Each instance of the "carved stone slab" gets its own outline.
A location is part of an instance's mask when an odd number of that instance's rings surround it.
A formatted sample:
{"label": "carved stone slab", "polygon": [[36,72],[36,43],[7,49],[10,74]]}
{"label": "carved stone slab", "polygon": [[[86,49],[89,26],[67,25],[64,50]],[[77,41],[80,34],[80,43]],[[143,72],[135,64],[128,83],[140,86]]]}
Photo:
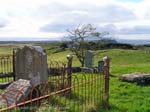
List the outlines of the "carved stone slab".
{"label": "carved stone slab", "polygon": [[1,96],[0,99],[0,105],[3,104],[7,105],[8,103],[9,107],[11,105],[15,105],[13,104],[18,103],[24,101],[25,101],[31,90],[31,86],[32,87],[29,80],[20,79],[16,81],[9,85]]}
{"label": "carved stone slab", "polygon": [[99,73],[103,73],[104,61],[99,61],[98,64],[98,71]]}
{"label": "carved stone slab", "polygon": [[39,74],[37,75],[31,78],[33,79],[30,80],[30,84],[35,87],[38,85],[40,85],[41,81],[40,83],[40,78]]}
{"label": "carved stone slab", "polygon": [[[43,49],[39,46],[23,46],[25,47],[20,47],[16,49],[15,58],[15,66],[16,80],[20,79],[24,79],[29,80],[37,79],[38,76],[39,78],[40,83],[44,83],[47,82],[48,78],[47,67],[47,58],[46,54]],[[35,77],[37,78],[34,78]]]}
{"label": "carved stone slab", "polygon": [[93,66],[94,56],[93,51],[89,50],[88,49],[85,53],[85,58],[84,63],[85,61],[85,67],[90,68],[94,67]]}
{"label": "carved stone slab", "polygon": [[144,84],[145,85],[150,84],[150,73],[132,73],[130,74],[124,74],[119,76],[119,80],[130,82],[137,82],[139,84]]}

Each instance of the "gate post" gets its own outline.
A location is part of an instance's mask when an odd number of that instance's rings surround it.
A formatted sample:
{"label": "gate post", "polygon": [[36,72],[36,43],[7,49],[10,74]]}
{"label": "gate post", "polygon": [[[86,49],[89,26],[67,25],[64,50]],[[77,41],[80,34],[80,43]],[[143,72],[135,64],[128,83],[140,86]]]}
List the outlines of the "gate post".
{"label": "gate post", "polygon": [[103,105],[105,109],[108,109],[109,107],[109,74],[110,76],[109,70],[110,62],[110,58],[107,56],[106,55],[103,59],[104,63],[104,69],[103,67],[104,73],[104,90],[103,99],[104,97]]}
{"label": "gate post", "polygon": [[[72,62],[73,56],[71,55],[67,55],[68,62],[67,69],[67,78],[68,86],[66,87],[71,87],[71,82],[72,78],[71,74],[72,76]],[[69,89],[68,94],[72,93],[71,92],[71,89]]]}

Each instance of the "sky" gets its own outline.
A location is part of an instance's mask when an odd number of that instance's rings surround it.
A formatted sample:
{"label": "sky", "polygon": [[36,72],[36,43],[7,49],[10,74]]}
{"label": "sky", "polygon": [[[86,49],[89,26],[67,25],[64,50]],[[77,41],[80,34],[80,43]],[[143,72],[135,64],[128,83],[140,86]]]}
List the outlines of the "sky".
{"label": "sky", "polygon": [[26,39],[35,40],[60,39],[67,34],[67,29],[72,29],[81,24],[93,24],[97,29],[97,31],[102,32],[107,31],[113,38],[118,39],[150,39],[150,9],[149,11],[150,4],[150,0],[0,0],[0,40],[9,40]]}

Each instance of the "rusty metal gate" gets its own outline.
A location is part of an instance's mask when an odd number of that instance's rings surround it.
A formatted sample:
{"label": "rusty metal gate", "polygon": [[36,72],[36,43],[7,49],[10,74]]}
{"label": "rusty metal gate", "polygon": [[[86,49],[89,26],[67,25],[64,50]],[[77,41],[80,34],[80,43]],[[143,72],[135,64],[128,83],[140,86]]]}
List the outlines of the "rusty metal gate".
{"label": "rusty metal gate", "polygon": [[[95,111],[99,109],[103,106],[103,107],[108,108],[109,104],[109,60],[106,59],[103,68],[103,73],[82,73],[84,72],[76,73],[72,73],[71,71],[72,67],[69,61],[66,65],[66,63],[55,61],[48,61],[48,65],[49,81],[45,83],[39,85],[39,89],[43,92],[41,93],[37,93],[41,91],[36,91],[36,96],[32,97],[34,93],[31,91],[29,95],[30,96],[28,100],[18,103],[17,100],[15,104],[10,106],[9,104],[2,106],[0,106],[0,112],[3,111],[11,111],[22,112],[31,111],[44,112],[42,111],[49,112],[78,112]],[[6,66],[5,70],[2,66],[2,73],[9,73],[13,74],[13,56],[9,56],[11,57],[5,58],[0,59],[6,61],[0,61],[5,68]],[[22,88],[18,91],[18,95],[23,93],[23,89],[27,87],[25,87],[22,84]],[[8,102],[8,100],[5,96],[1,95],[0,96],[2,98],[7,102]],[[32,90],[36,90],[37,88],[32,86]],[[14,74],[10,76],[14,77]]]}

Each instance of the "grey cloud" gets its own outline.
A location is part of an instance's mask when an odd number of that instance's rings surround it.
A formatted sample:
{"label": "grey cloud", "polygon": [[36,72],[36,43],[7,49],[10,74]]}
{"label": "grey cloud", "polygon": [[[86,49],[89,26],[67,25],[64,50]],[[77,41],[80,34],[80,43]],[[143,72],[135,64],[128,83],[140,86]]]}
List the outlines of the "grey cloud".
{"label": "grey cloud", "polygon": [[0,23],[0,28],[6,27],[5,26],[5,24]]}
{"label": "grey cloud", "polygon": [[132,11],[123,7],[115,5],[110,5],[106,7],[103,7],[102,10],[102,16],[103,14],[102,18],[103,16],[106,17],[107,21],[111,21],[115,22],[126,21],[136,19],[136,17]]}
{"label": "grey cloud", "polygon": [[[62,17],[61,19],[66,16],[69,16],[70,13],[71,15],[73,11],[80,12],[86,12],[87,14],[87,15],[83,17],[82,15],[78,15],[80,19],[88,20],[92,21],[101,22],[115,22],[126,21],[136,19],[136,17],[132,11],[128,9],[121,6],[115,5],[116,4],[111,4],[103,6],[98,6],[90,4],[85,4],[87,3],[81,4],[77,4],[73,6],[70,6],[58,3],[52,3],[48,5],[40,7],[41,12],[42,10],[41,14],[45,14],[45,15],[49,14],[53,15],[62,14]],[[63,13],[64,13],[66,14],[63,15]],[[75,19],[77,18],[72,18]]]}
{"label": "grey cloud", "polygon": [[146,26],[142,25],[144,26],[140,25],[142,26],[135,26],[131,28],[124,28],[120,29],[119,33],[122,34],[150,34],[150,25],[144,25]]}
{"label": "grey cloud", "polygon": [[99,31],[107,31],[112,34],[120,34],[124,35],[129,34],[150,34],[150,25],[140,25],[132,27],[125,27],[120,29],[116,27],[116,26],[112,24],[108,24],[108,25],[98,27]]}
{"label": "grey cloud", "polygon": [[[65,32],[66,30],[71,28],[74,27],[72,24],[62,23],[58,24],[60,23],[56,24],[58,23],[54,24],[48,24],[43,27],[40,28],[40,31],[48,32],[52,31],[50,32]],[[71,25],[72,25],[72,26],[71,27]]]}
{"label": "grey cloud", "polygon": [[84,23],[88,23],[88,21],[85,21],[84,18],[85,15],[83,14],[79,14],[75,13],[77,14],[65,12],[62,14],[60,14],[62,15],[58,17],[51,23],[49,23],[44,26],[40,28],[40,31],[47,32],[64,32],[67,30],[65,29],[69,29],[73,28],[81,23],[81,24]]}
{"label": "grey cloud", "polygon": [[[117,5],[107,5],[102,7],[88,4],[83,6],[79,5],[80,6],[76,5],[73,7],[68,7],[64,5],[58,4],[57,4],[55,2],[55,7],[53,6],[54,7],[48,6],[50,7],[46,8],[47,13],[56,15],[51,17],[54,17],[53,22],[49,23],[46,25],[40,28],[41,31],[50,32],[57,32],[61,31],[61,32],[73,26],[75,26],[79,24],[83,24],[90,23],[98,24],[104,22],[118,22],[131,20],[136,19],[136,17],[133,13],[133,12],[128,9],[125,8]],[[57,6],[57,5],[58,5],[58,9]]]}
{"label": "grey cloud", "polygon": [[117,27],[113,24],[106,24],[108,25],[100,26],[96,29],[98,29],[98,31],[103,32],[109,32],[111,34],[116,34],[118,31]]}
{"label": "grey cloud", "polygon": [[[105,32],[105,31],[110,33],[111,34],[124,34],[122,35],[131,34],[150,34],[150,25],[137,25],[133,27],[124,27],[120,29],[116,26],[113,24],[108,24],[103,26],[99,26],[98,25],[97,30],[101,32]],[[40,30],[46,32],[51,32],[49,31],[56,32],[64,32],[67,30],[65,29],[70,29],[75,27],[77,25],[78,21],[74,21],[76,20],[68,22],[67,21],[67,18],[65,18],[66,21],[63,22],[55,23],[48,24],[41,28]],[[84,21],[84,23],[87,22],[87,23],[90,21]],[[79,18],[80,22],[82,19]]]}
{"label": "grey cloud", "polygon": [[7,26],[7,22],[2,19],[0,19],[0,28],[2,28],[6,26]]}
{"label": "grey cloud", "polygon": [[147,19],[150,19],[150,12],[147,12],[145,15],[146,20]]}

